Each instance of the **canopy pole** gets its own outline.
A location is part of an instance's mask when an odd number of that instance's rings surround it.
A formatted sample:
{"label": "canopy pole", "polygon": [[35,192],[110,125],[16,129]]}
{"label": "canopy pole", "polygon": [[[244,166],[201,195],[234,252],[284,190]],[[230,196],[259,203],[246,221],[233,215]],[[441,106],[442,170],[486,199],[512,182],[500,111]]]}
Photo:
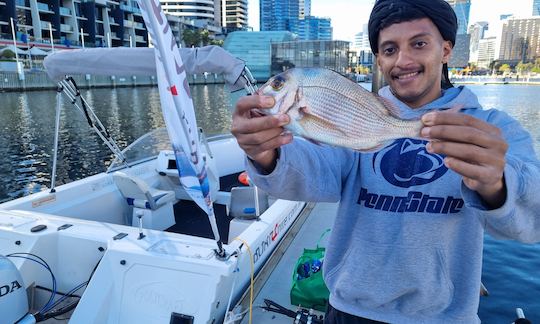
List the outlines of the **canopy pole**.
{"label": "canopy pole", "polygon": [[54,146],[53,159],[53,163],[51,179],[51,185],[50,194],[55,192],[56,173],[57,167],[58,149],[59,135],[60,121],[61,99],[61,92],[63,91],[63,87],[59,84],[57,88],[56,105],[56,110],[55,129]]}

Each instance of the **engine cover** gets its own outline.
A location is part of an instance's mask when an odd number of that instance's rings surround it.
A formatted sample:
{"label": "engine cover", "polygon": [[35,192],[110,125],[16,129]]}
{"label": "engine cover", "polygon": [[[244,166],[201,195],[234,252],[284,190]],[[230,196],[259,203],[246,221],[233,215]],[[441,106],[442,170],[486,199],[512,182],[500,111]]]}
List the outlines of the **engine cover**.
{"label": "engine cover", "polygon": [[2,314],[1,318],[2,322],[9,323],[15,323],[24,317],[29,312],[27,293],[20,273],[14,264],[4,256],[0,255],[0,314]]}

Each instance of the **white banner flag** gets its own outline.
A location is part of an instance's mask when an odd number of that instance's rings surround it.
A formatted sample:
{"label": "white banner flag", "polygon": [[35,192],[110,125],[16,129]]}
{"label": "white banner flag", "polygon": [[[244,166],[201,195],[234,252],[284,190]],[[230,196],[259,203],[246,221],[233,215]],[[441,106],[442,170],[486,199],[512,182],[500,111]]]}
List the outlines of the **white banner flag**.
{"label": "white banner flag", "polygon": [[175,154],[181,184],[194,201],[208,214],[215,238],[219,242],[220,237],[218,231],[210,195],[210,188],[206,170],[206,163],[201,155],[198,131],[192,100],[185,70],[174,36],[158,0],[137,0],[153,44],[155,48],[158,84],[160,95],[160,100],[164,118],[168,132]]}

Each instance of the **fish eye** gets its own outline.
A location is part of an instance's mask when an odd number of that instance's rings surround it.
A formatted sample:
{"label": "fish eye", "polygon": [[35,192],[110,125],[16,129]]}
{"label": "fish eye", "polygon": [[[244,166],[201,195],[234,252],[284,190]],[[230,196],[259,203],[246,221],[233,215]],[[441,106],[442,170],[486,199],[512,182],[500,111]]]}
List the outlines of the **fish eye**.
{"label": "fish eye", "polygon": [[274,91],[278,91],[282,89],[284,85],[285,81],[285,79],[284,78],[280,76],[276,76],[272,81],[270,85]]}

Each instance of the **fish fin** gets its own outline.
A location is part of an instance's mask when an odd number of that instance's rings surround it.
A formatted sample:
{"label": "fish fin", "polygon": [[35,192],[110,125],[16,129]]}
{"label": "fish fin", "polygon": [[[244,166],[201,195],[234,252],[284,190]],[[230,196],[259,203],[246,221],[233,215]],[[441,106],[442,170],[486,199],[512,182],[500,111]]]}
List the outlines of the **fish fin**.
{"label": "fish fin", "polygon": [[397,118],[401,118],[401,112],[399,108],[392,102],[388,99],[377,94],[374,95],[380,100],[380,101],[387,110],[388,114],[392,116]]}
{"label": "fish fin", "polygon": [[308,104],[303,94],[303,88],[299,86],[295,94],[295,98],[294,101],[301,112],[307,112],[308,110]]}

